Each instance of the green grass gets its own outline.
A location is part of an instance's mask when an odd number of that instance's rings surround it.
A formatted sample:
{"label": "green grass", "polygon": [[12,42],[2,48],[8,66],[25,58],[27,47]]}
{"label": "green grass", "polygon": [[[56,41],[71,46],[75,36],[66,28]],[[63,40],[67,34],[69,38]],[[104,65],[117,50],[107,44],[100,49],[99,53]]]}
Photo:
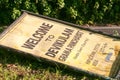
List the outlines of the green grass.
{"label": "green grass", "polygon": [[[93,76],[87,75],[89,74],[75,72],[67,69],[65,66],[61,67],[58,65],[53,66],[53,65],[48,64],[46,61],[40,60],[39,61],[36,59],[22,55],[19,54],[23,54],[25,53],[21,53],[14,51],[13,51],[10,49],[5,49],[0,47],[0,80],[103,80],[103,79]],[[1,31],[6,28],[4,27],[0,27],[0,31]]]}
{"label": "green grass", "polygon": [[54,66],[49,64],[46,63],[48,62],[41,61],[37,61],[39,60],[35,59],[22,55],[21,55],[16,52],[11,51],[6,49],[1,48],[0,51],[0,80],[102,80],[85,74],[80,74],[80,73],[78,74],[77,72],[69,71],[64,67],[62,68],[59,67],[59,65]]}

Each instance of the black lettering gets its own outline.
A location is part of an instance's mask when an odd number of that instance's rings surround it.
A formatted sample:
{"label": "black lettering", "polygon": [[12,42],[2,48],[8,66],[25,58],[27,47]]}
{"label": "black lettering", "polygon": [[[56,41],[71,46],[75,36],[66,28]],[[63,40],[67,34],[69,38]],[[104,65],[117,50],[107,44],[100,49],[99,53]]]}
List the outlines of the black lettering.
{"label": "black lettering", "polygon": [[39,40],[41,40],[43,37],[43,35],[39,34],[33,34],[33,38],[34,37]]}
{"label": "black lettering", "polygon": [[31,38],[29,39],[28,39],[22,47],[30,49],[33,49],[38,42],[39,41]]}
{"label": "black lettering", "polygon": [[60,50],[63,45],[63,42],[61,40],[57,40],[52,46],[56,49]]}
{"label": "black lettering", "polygon": [[77,43],[82,36],[83,32],[82,34],[79,30],[71,41],[69,45],[67,46],[73,48]]}
{"label": "black lettering", "polygon": [[65,61],[69,55],[72,49],[68,48],[66,48],[63,52],[61,56],[59,58],[60,61]]}
{"label": "black lettering", "polygon": [[73,30],[66,28],[64,31],[64,33],[62,33],[65,37],[67,40],[69,37],[73,32]]}
{"label": "black lettering", "polygon": [[43,23],[41,27],[44,27],[45,30],[48,30],[54,26],[49,24]]}
{"label": "black lettering", "polygon": [[44,54],[51,57],[55,57],[58,52],[59,51],[55,51],[55,49],[50,48],[46,54]]}
{"label": "black lettering", "polygon": [[35,46],[31,44],[24,43],[24,45],[22,47],[30,49],[33,49]]}
{"label": "black lettering", "polygon": [[59,58],[60,61],[65,61],[66,59],[64,54],[62,54]]}
{"label": "black lettering", "polygon": [[94,60],[92,64],[93,66],[97,66],[98,62],[98,60]]}
{"label": "black lettering", "polygon": [[43,23],[42,26],[39,27],[32,36],[32,38],[29,38],[22,46],[22,47],[30,49],[33,49],[41,40],[44,36],[45,35],[46,35],[49,30],[54,26],[49,24]]}
{"label": "black lettering", "polygon": [[80,38],[81,38],[83,33],[82,33],[79,31],[77,31],[77,32],[73,38],[67,46],[67,49],[66,47],[62,54],[59,58],[60,61],[65,61],[69,55],[72,50],[78,42]]}
{"label": "black lettering", "polygon": [[49,35],[47,39],[44,40],[46,41],[50,41],[56,36],[52,35]]}
{"label": "black lettering", "polygon": [[[70,35],[72,34],[74,30],[73,30],[66,28],[65,29],[61,36],[58,37],[58,38],[53,44],[50,48],[51,50],[51,48],[55,50],[52,50],[58,52],[56,53],[53,52],[52,54],[51,51],[47,50],[49,51],[45,54],[47,55],[47,54],[51,54],[52,56],[49,57],[53,57],[54,55],[54,58],[59,51],[64,45],[66,42],[68,38],[69,40]],[[48,56],[49,56],[50,55],[48,55]]]}
{"label": "black lettering", "polygon": [[90,64],[91,60],[90,62],[90,59],[87,59],[86,64]]}
{"label": "black lettering", "polygon": [[90,55],[89,55],[87,60],[86,63],[86,64],[90,64],[90,63],[94,58],[95,55],[97,51],[100,46],[100,44],[96,44],[93,50]]}

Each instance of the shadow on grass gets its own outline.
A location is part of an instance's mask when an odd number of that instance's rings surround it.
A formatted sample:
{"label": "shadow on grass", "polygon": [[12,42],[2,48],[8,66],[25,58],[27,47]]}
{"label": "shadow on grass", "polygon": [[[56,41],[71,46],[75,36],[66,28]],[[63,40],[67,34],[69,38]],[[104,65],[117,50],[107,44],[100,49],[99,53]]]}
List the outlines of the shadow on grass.
{"label": "shadow on grass", "polygon": [[[44,60],[41,60],[39,61],[35,58],[31,56],[25,56],[24,54],[14,51],[8,50],[10,49],[0,48],[0,64],[3,64],[1,65],[6,66],[8,64],[12,64],[16,65],[15,64],[25,67],[30,67],[31,70],[35,70],[39,71],[40,70],[44,71],[49,69],[49,72],[52,73],[56,73],[57,69],[58,70],[60,75],[63,76],[70,76],[74,79],[72,80],[82,80],[80,79],[85,80],[102,80],[104,79],[100,78],[86,74],[87,73],[80,73],[75,71],[71,69],[69,69],[62,65],[63,66],[59,65],[56,65],[58,64],[48,62]],[[57,80],[66,80],[62,78],[60,79]]]}

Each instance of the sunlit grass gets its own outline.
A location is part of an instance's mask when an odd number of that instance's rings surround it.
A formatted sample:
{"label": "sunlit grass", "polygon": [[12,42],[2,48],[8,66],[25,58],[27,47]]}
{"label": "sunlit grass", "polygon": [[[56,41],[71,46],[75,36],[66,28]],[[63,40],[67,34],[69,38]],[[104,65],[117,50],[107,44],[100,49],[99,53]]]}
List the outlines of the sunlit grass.
{"label": "sunlit grass", "polygon": [[[93,76],[89,76],[89,75],[78,73],[71,70],[70,71],[64,67],[62,68],[58,66],[60,65],[56,65],[54,66],[49,64],[48,65],[46,61],[44,62],[45,61],[40,61],[40,62],[36,59],[31,58],[23,55],[19,55],[18,52],[14,52],[10,50],[1,48],[0,51],[0,80],[101,80],[99,77],[99,79]],[[19,54],[23,54],[25,53],[21,53]]]}

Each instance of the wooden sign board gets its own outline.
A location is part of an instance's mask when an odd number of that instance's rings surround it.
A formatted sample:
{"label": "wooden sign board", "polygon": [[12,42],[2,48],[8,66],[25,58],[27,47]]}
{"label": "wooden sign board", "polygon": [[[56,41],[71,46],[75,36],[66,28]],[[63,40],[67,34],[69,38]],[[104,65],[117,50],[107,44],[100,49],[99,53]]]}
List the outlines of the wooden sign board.
{"label": "wooden sign board", "polygon": [[86,72],[90,72],[94,74],[98,74],[99,76],[108,77],[112,77],[114,78],[117,74],[120,68],[120,52],[119,54],[120,48],[120,39],[118,38],[112,38],[111,36],[105,35],[100,34],[94,31],[88,30],[83,29],[85,28],[79,28],[78,26],[74,25],[73,24],[58,20],[49,18],[44,16],[38,15],[28,12],[24,12],[22,16],[19,18],[11,25],[10,25],[8,29],[3,32],[0,37],[0,45],[30,54],[34,56],[43,58],[49,60],[57,62],[71,67],[75,68],[79,70],[82,70]]}

